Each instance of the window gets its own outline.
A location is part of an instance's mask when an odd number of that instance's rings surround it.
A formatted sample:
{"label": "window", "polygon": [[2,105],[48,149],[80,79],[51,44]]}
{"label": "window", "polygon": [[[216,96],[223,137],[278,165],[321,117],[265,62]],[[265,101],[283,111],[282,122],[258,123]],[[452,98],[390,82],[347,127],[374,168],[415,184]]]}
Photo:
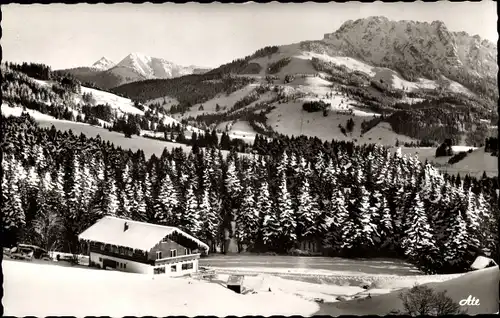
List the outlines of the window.
{"label": "window", "polygon": [[162,267],[158,267],[154,268],[154,274],[165,274],[166,271],[164,266]]}
{"label": "window", "polygon": [[100,250],[103,251],[104,251],[104,244],[100,244]]}
{"label": "window", "polygon": [[100,256],[99,258],[99,262],[102,262],[102,258]]}
{"label": "window", "polygon": [[162,252],[160,251],[156,251],[156,259],[161,259],[162,257]]}
{"label": "window", "polygon": [[128,256],[133,256],[133,250],[132,249],[128,249],[127,253],[128,251],[127,255],[128,253]]}
{"label": "window", "polygon": [[119,254],[121,255],[125,254],[124,253],[123,247],[119,247]]}
{"label": "window", "polygon": [[191,249],[189,249],[185,248],[184,251],[185,256],[186,255],[190,255],[191,253]]}
{"label": "window", "polygon": [[177,270],[177,265],[172,265],[171,268],[171,272],[176,272]]}
{"label": "window", "polygon": [[170,249],[170,257],[177,257],[177,250],[176,249],[172,249],[171,251]]}
{"label": "window", "polygon": [[124,269],[126,269],[126,263],[124,263],[123,266]]}
{"label": "window", "polygon": [[193,269],[193,263],[186,263],[182,264],[182,270],[186,270]]}

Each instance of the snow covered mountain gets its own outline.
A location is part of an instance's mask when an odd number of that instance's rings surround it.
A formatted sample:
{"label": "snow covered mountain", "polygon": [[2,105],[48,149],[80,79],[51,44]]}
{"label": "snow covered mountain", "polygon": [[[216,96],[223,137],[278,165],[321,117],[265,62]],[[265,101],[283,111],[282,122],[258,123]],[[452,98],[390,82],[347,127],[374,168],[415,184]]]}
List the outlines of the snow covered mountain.
{"label": "snow covered mountain", "polygon": [[95,62],[92,66],[92,68],[99,69],[97,70],[105,71],[115,66],[115,63],[105,57],[102,57],[102,58]]}
{"label": "snow covered mountain", "polygon": [[348,56],[362,60],[376,66],[387,67],[400,72],[406,77],[414,77],[422,75],[435,78],[440,74],[450,77],[457,77],[470,76],[482,78],[496,78],[498,70],[497,57],[497,46],[488,40],[482,39],[477,35],[471,36],[464,32],[450,32],[442,21],[435,21],[431,23],[411,21],[392,21],[384,17],[377,17],[346,21],[335,33],[325,33],[323,41],[314,41],[304,42],[305,46],[313,50],[333,56]]}
{"label": "snow covered mountain", "polygon": [[200,73],[203,68],[192,66],[181,66],[161,58],[151,57],[141,53],[131,53],[116,65],[116,68],[128,68],[147,79],[165,79],[183,76],[186,75]]}
{"label": "snow covered mountain", "polygon": [[194,66],[181,66],[161,58],[152,57],[139,53],[132,53],[128,55],[117,64],[107,58],[103,57],[92,65],[92,67],[80,67],[71,69],[61,70],[62,73],[68,73],[85,83],[91,83],[96,86],[103,89],[109,89],[123,84],[150,79],[168,79],[193,74],[203,74],[211,69]]}

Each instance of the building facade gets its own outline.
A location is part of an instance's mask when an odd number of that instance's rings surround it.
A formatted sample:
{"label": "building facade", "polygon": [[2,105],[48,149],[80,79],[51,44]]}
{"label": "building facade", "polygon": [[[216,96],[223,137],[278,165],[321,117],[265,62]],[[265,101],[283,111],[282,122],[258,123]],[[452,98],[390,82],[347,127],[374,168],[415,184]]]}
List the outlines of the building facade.
{"label": "building facade", "polygon": [[198,263],[201,253],[208,253],[209,246],[180,229],[174,227],[164,226],[106,216],[79,235],[82,248],[89,255],[89,266],[107,269],[111,269],[129,272],[158,275],[181,276],[198,271]]}

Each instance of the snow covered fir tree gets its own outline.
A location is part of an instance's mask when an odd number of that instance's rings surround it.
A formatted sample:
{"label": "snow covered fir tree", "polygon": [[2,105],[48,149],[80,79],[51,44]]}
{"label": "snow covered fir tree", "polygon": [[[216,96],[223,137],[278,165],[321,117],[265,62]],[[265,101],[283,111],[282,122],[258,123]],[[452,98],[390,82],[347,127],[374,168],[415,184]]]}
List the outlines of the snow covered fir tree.
{"label": "snow covered fir tree", "polygon": [[246,155],[231,152],[226,155],[216,148],[201,148],[187,154],[180,147],[171,151],[165,149],[161,157],[146,158],[142,151],[126,151],[100,139],[40,127],[27,113],[19,117],[3,117],[2,164],[2,241],[10,247],[17,242],[42,244],[44,248],[76,253],[79,247],[76,235],[104,215],[112,215],[159,224],[177,226],[207,242],[212,249],[219,248],[224,252],[225,233],[238,240],[240,248],[249,251],[286,253],[299,246],[305,241],[314,243],[320,253],[333,256],[354,257],[387,256],[405,258],[428,273],[458,272],[465,270],[478,252],[497,257],[499,210],[495,179],[462,178],[441,174],[432,166],[377,145],[358,146],[347,142],[323,142],[316,138],[305,137],[273,139],[258,138],[258,154]]}

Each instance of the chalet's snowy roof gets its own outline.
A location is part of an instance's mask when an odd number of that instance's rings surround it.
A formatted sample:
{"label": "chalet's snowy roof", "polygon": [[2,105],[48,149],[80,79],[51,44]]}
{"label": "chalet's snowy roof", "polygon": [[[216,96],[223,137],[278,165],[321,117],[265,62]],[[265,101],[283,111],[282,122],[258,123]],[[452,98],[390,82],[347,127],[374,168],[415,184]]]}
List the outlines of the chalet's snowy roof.
{"label": "chalet's snowy roof", "polygon": [[[203,249],[209,250],[208,245],[185,232],[175,227],[165,226],[135,221],[108,216],[104,216],[93,225],[87,229],[77,237],[81,240],[85,240],[99,242],[118,246],[127,247],[144,251],[149,251],[164,238],[168,235],[176,233],[185,237],[196,243]],[[123,230],[126,222],[128,226],[126,231]]]}

